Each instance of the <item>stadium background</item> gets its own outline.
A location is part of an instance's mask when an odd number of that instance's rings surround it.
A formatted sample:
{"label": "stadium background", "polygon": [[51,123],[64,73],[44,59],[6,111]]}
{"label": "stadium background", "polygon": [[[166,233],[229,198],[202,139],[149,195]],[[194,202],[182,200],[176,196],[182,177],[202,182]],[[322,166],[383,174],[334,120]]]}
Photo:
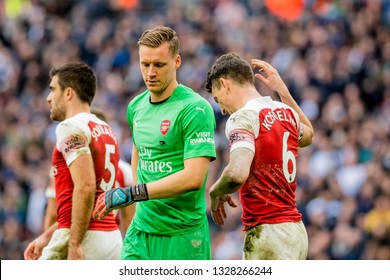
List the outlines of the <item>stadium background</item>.
{"label": "stadium background", "polygon": [[[132,144],[124,113],[128,102],[145,87],[138,66],[137,40],[144,29],[161,24],[173,27],[181,39],[181,52],[183,63],[178,74],[178,80],[200,92],[213,106],[217,120],[216,142],[219,158],[211,164],[208,186],[216,179],[228,160],[227,141],[224,134],[225,117],[220,114],[218,106],[203,89],[205,76],[210,66],[221,53],[235,52],[247,58],[262,58],[276,67],[288,85],[294,97],[313,123],[315,130],[314,144],[299,151],[297,203],[307,227],[309,238],[309,259],[390,259],[390,0],[345,0],[341,1],[313,0],[260,1],[256,0],[187,0],[181,1],[143,0],[0,0],[0,259],[22,259],[22,253],[28,242],[41,233],[42,221],[46,202],[44,193],[49,181],[48,177],[56,123],[50,121],[46,97],[48,93],[48,73],[51,68],[73,60],[83,60],[95,68],[99,79],[99,90],[93,105],[105,111],[120,140],[122,158],[130,161]],[[216,227],[210,220],[214,259],[240,259],[243,235],[239,209],[229,210],[229,218],[223,228]],[[273,95],[259,85],[260,92],[266,95]]]}

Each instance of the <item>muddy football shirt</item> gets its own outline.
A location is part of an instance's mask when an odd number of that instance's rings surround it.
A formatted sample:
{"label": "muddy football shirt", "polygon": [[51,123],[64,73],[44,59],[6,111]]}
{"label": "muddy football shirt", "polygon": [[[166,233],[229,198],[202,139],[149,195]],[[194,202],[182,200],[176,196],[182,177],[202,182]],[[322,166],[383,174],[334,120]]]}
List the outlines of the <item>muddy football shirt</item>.
{"label": "muddy football shirt", "polygon": [[242,108],[230,116],[226,125],[226,134],[230,143],[230,153],[238,148],[246,148],[252,150],[255,154],[250,169],[249,177],[240,190],[240,198],[242,206],[242,221],[246,230],[260,224],[272,224],[286,222],[297,222],[301,220],[301,215],[297,210],[295,198],[298,146],[298,137],[300,122],[297,112],[290,107],[278,101],[274,101],[269,97],[263,97],[251,100]]}

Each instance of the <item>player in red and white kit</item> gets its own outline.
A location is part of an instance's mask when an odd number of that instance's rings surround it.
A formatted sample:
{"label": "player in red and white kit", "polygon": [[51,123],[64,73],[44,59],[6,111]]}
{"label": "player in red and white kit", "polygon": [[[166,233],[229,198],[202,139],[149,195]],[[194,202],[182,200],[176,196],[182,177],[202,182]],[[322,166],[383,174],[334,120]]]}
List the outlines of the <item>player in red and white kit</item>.
{"label": "player in red and white kit", "polygon": [[[230,159],[221,176],[210,188],[211,208],[212,218],[216,224],[223,225],[226,214],[224,207],[226,201],[231,207],[237,207],[229,194],[239,191],[242,208],[242,222],[246,232],[243,253],[243,259],[306,259],[308,250],[308,240],[306,230],[296,205],[295,198],[298,148],[312,144],[313,132],[312,125],[292,97],[287,87],[275,69],[264,61],[253,59],[251,64],[265,74],[259,73],[254,75],[250,64],[235,54],[227,54],[220,57],[208,72],[206,85],[206,89],[213,94],[215,101],[219,103],[223,114],[231,115],[226,124],[226,134],[230,143]],[[279,95],[281,102],[272,100],[269,96],[261,96],[254,84],[255,77]]]}
{"label": "player in red and white kit", "polygon": [[[116,178],[115,187],[125,187],[133,185],[133,181],[132,169],[131,164],[126,161],[122,159],[119,159],[118,166],[118,172]],[[115,219],[118,225],[123,238],[127,229],[134,215],[135,211],[135,205],[129,205],[128,207],[122,208],[114,211]],[[103,111],[96,108],[92,108],[91,111],[94,114],[100,119],[108,123],[107,118]]]}
{"label": "player in red and white kit", "polygon": [[[57,208],[58,208],[56,200],[55,190],[54,173],[51,167],[49,175],[50,183],[47,187],[45,193],[47,200],[47,204],[44,218],[43,227],[44,232],[47,229],[57,221]],[[120,159],[118,163],[118,172],[116,178],[115,187],[125,187],[133,184],[133,179],[131,165],[124,160]],[[114,211],[115,219],[121,232],[123,237],[134,215],[135,211],[135,205],[130,205],[130,206]],[[91,113],[95,115],[100,119],[108,123],[108,121],[104,113],[100,110],[96,108],[92,108]]]}
{"label": "player in red and white kit", "polygon": [[[47,187],[45,193],[47,200],[47,204],[44,218],[43,229],[45,230],[55,223],[57,219],[57,205],[55,192],[54,176],[51,168],[50,177],[50,183]],[[134,215],[135,211],[135,205],[130,205],[130,206],[116,210],[114,212],[116,223],[117,223],[123,237]],[[124,160],[120,159],[118,165],[118,171],[116,179],[115,187],[125,187],[133,184],[132,170],[130,164]],[[100,117],[95,113],[100,119]]]}
{"label": "player in red and white kit", "polygon": [[51,118],[56,121],[60,121],[56,129],[57,140],[53,151],[52,160],[56,198],[58,206],[57,217],[57,222],[51,226],[40,236],[29,244],[24,253],[25,259],[119,259],[122,245],[122,237],[112,212],[101,220],[91,219],[91,213],[97,197],[103,192],[114,187],[118,170],[119,152],[116,138],[109,125],[91,113],[90,107],[96,91],[96,77],[92,69],[84,63],[70,63],[58,68],[52,69],[50,73],[50,93],[47,98],[51,111]]}

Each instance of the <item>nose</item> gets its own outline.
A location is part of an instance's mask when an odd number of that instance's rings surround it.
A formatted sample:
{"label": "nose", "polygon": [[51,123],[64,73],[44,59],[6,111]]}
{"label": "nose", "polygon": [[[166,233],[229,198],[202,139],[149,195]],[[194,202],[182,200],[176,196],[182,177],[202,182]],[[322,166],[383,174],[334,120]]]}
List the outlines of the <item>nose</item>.
{"label": "nose", "polygon": [[150,76],[155,76],[155,71],[153,66],[151,66],[148,68],[147,75]]}
{"label": "nose", "polygon": [[47,97],[46,99],[49,104],[51,103],[52,97],[52,92],[50,92]]}

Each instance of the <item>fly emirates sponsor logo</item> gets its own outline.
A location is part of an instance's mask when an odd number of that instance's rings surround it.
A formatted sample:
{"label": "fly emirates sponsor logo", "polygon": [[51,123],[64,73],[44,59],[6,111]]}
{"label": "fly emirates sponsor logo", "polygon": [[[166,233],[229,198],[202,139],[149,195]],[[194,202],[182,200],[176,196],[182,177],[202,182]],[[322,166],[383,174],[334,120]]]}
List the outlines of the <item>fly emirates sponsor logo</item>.
{"label": "fly emirates sponsor logo", "polygon": [[295,121],[292,117],[291,115],[287,114],[286,110],[276,109],[278,110],[273,111],[269,111],[265,116],[262,122],[262,126],[264,126],[267,130],[271,130],[272,126],[276,120],[277,121],[288,122],[296,126],[296,122]]}
{"label": "fly emirates sponsor logo", "polygon": [[190,139],[190,144],[192,145],[200,143],[206,143],[204,142],[210,143],[214,143],[214,140],[210,132],[197,132],[196,134],[196,138]]}
{"label": "fly emirates sponsor logo", "polygon": [[140,162],[140,168],[143,170],[150,172],[157,173],[161,173],[172,172],[172,162],[168,161],[169,162],[165,162],[151,159],[152,158],[153,150],[149,148],[143,147],[141,146],[139,150]]}

